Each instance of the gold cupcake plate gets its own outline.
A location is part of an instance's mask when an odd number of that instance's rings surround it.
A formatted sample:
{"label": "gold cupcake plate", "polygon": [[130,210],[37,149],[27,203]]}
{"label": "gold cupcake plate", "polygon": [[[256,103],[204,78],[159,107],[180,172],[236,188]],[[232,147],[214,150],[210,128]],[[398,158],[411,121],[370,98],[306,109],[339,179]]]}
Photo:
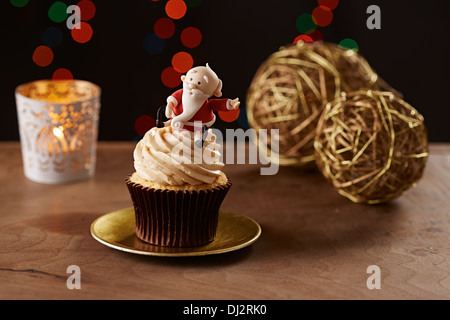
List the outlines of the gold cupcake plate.
{"label": "gold cupcake plate", "polygon": [[219,217],[218,227],[215,240],[206,245],[194,247],[178,248],[163,247],[152,245],[141,240],[135,235],[135,225],[134,208],[128,208],[108,213],[96,219],[91,225],[91,233],[94,238],[104,245],[115,249],[131,253],[143,255],[173,257],[199,256],[226,253],[246,247],[255,242],[261,234],[261,228],[258,223],[249,217],[226,211],[220,210]]}

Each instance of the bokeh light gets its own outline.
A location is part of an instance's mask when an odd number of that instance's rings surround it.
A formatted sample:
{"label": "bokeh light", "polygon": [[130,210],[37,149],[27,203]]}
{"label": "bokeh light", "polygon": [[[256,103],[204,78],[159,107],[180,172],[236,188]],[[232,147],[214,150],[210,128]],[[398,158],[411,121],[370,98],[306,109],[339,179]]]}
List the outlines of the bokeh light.
{"label": "bokeh light", "polygon": [[341,40],[338,45],[341,48],[348,50],[353,50],[357,52],[359,49],[359,47],[356,41],[350,38],[346,38],[346,39]]}
{"label": "bokeh light", "polygon": [[173,21],[173,20],[164,17],[157,20],[154,25],[154,31],[157,36],[163,39],[167,39],[171,37],[172,37],[175,32],[175,25]]}
{"label": "bokeh light", "polygon": [[319,6],[323,6],[329,8],[330,10],[334,10],[338,5],[339,4],[339,0],[318,0],[318,2]]}
{"label": "bokeh light", "polygon": [[173,88],[178,87],[181,83],[181,75],[182,74],[177,71],[171,66],[166,68],[162,71],[161,78],[161,80],[164,85],[169,88]]}
{"label": "bokeh light", "polygon": [[190,8],[194,8],[200,5],[202,1],[203,0],[185,0],[186,5]]}
{"label": "bokeh light", "polygon": [[318,30],[313,30],[312,32],[308,32],[307,36],[308,35],[313,41],[324,41],[324,37],[322,33]]}
{"label": "bokeh light", "polygon": [[73,40],[79,43],[85,43],[91,40],[91,39],[93,35],[93,30],[89,23],[83,21],[78,24],[76,24],[74,28],[71,31],[71,33]]}
{"label": "bokeh light", "polygon": [[311,30],[315,30],[316,29],[316,25],[314,22],[311,14],[301,14],[296,20],[296,26],[297,30],[301,33],[305,33]]}
{"label": "bokeh light", "polygon": [[26,6],[29,2],[29,0],[10,0],[10,2],[13,6],[21,8]]}
{"label": "bokeh light", "polygon": [[151,54],[156,54],[160,53],[164,49],[165,43],[163,39],[158,37],[155,33],[150,33],[144,38],[143,42],[143,46],[146,52],[150,53]]}
{"label": "bokeh light", "polygon": [[57,27],[51,26],[46,29],[43,33],[41,38],[43,43],[44,44],[52,48],[54,48],[58,46],[62,43],[63,38],[63,34],[61,30]]}
{"label": "bokeh light", "polygon": [[54,72],[52,77],[52,81],[63,81],[72,80],[74,79],[73,75],[71,71],[65,68],[59,68]]}
{"label": "bokeh light", "polygon": [[219,116],[223,121],[228,122],[233,122],[237,120],[239,116],[240,112],[240,111],[239,107],[238,109],[227,111],[220,111],[218,112]]}
{"label": "bokeh light", "polygon": [[312,17],[314,23],[319,26],[322,27],[328,26],[332,21],[333,19],[333,14],[331,10],[327,7],[323,6],[318,6],[313,10]]}
{"label": "bokeh light", "polygon": [[172,65],[175,70],[181,73],[184,73],[188,71],[192,68],[194,62],[192,57],[189,53],[182,51],[175,54],[172,59]]}
{"label": "bokeh light", "polygon": [[53,60],[54,56],[53,52],[51,48],[47,46],[41,45],[36,48],[33,54],[32,59],[36,65],[40,66],[41,67],[45,67],[51,64]]}
{"label": "bokeh light", "polygon": [[80,15],[81,13],[80,19],[84,21],[88,21],[92,19],[95,15],[96,11],[96,7],[94,3],[92,1],[88,0],[82,0],[78,2],[77,5],[80,9]]}
{"label": "bokeh light", "polygon": [[171,18],[177,20],[182,18],[186,14],[187,8],[186,3],[182,0],[170,0],[166,3],[165,10],[167,15]]}
{"label": "bokeh light", "polygon": [[138,135],[143,136],[144,136],[147,131],[156,126],[156,122],[153,117],[147,115],[143,115],[139,117],[138,117],[135,122],[135,130]]}
{"label": "bokeh light", "polygon": [[194,27],[186,27],[181,33],[180,38],[183,45],[189,48],[194,48],[198,46],[201,43],[202,39],[202,35],[199,29],[198,29]]}
{"label": "bokeh light", "polygon": [[294,44],[301,40],[303,40],[305,42],[310,43],[314,41],[309,35],[305,35],[304,34],[297,36],[294,40],[293,42]]}
{"label": "bokeh light", "polygon": [[54,22],[58,23],[62,22],[66,20],[68,16],[67,11],[67,5],[61,1],[57,1],[52,4],[48,11],[48,15],[50,19]]}

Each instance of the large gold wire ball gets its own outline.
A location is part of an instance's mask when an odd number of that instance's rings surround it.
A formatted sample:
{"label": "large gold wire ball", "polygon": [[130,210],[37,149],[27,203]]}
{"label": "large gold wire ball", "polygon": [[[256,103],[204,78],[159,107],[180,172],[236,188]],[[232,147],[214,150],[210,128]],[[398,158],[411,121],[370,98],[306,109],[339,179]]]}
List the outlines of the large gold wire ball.
{"label": "large gold wire ball", "polygon": [[[300,41],[298,43],[283,47],[268,58],[258,69],[249,88],[247,96],[247,115],[250,126],[255,129],[258,134],[260,129],[265,129],[269,132],[273,129],[279,129],[278,144],[278,152],[272,152],[271,161],[284,165],[303,165],[313,163],[315,158],[313,143],[317,122],[327,102],[339,97],[342,91],[350,91],[366,88],[379,89],[385,84],[372,69],[364,58],[353,50],[345,50],[332,43],[321,42],[307,43]],[[270,139],[261,141],[262,137],[258,136],[258,143],[267,145],[269,150],[275,145]],[[267,137],[272,136],[268,132]]]}
{"label": "large gold wire ball", "polygon": [[341,194],[354,202],[372,204],[386,202],[398,196],[415,184],[421,178],[428,156],[428,143],[426,129],[422,115],[410,105],[390,92],[369,91],[364,90],[351,93],[340,98],[327,105],[318,123],[315,144],[317,166],[323,174]]}

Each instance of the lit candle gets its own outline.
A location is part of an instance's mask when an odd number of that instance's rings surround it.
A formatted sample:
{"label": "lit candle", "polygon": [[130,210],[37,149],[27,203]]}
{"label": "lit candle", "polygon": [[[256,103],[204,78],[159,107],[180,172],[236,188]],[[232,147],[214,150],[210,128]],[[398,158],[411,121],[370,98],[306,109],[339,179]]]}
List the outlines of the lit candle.
{"label": "lit candle", "polygon": [[90,177],[94,174],[99,111],[100,107],[100,88],[92,83],[77,80],[69,81],[54,82],[47,80],[42,80],[20,86],[16,89],[16,98],[25,175],[31,180],[46,183],[56,183],[74,181]]}
{"label": "lit candle", "polygon": [[69,149],[68,146],[68,145],[63,132],[64,128],[63,126],[58,126],[60,127],[54,127],[53,129],[53,133],[54,135],[58,140],[61,146],[62,152],[65,154],[67,154]]}

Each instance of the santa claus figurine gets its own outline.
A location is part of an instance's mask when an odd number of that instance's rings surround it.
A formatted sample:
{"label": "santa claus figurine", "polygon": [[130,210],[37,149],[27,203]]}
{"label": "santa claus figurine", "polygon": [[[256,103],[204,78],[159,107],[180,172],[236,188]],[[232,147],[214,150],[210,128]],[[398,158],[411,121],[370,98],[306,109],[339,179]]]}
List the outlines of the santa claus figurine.
{"label": "santa claus figurine", "polygon": [[207,128],[211,127],[215,121],[216,117],[213,111],[229,111],[239,108],[240,102],[238,98],[233,100],[229,99],[208,99],[213,96],[218,98],[222,96],[222,82],[207,63],[206,66],[201,66],[190,69],[185,75],[181,76],[183,84],[183,88],[175,92],[167,98],[167,102],[165,114],[170,120],[166,122],[166,126],[171,125],[173,129],[186,129],[194,132],[194,127]]}

